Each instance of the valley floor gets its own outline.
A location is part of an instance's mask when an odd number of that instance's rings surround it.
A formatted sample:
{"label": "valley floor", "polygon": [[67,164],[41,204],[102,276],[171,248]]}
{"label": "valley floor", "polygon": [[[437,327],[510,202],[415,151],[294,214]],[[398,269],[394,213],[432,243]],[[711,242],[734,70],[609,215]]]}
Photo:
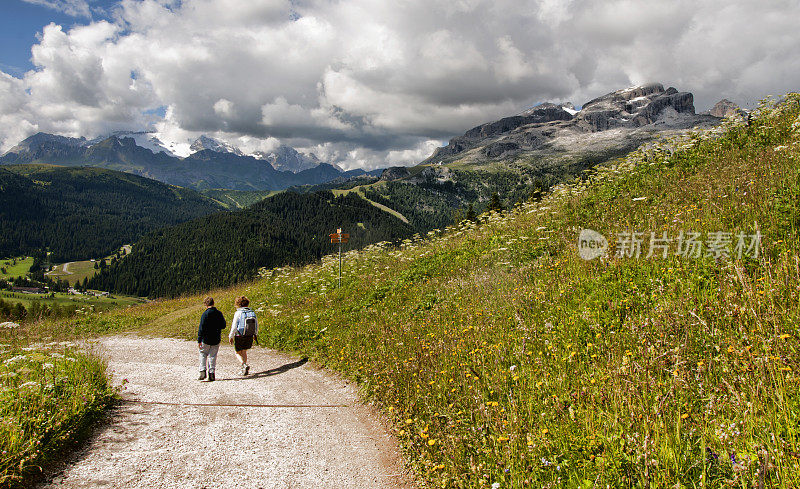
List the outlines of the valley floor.
{"label": "valley floor", "polygon": [[100,355],[107,359],[114,383],[123,385],[122,401],[82,451],[39,487],[189,488],[211,487],[242,488],[403,488],[412,486],[395,441],[381,425],[373,411],[358,402],[355,387],[297,358],[258,347],[250,351],[251,376],[240,378],[232,347],[222,344],[215,383],[197,381],[196,343],[181,340],[124,336],[102,338],[97,345]]}

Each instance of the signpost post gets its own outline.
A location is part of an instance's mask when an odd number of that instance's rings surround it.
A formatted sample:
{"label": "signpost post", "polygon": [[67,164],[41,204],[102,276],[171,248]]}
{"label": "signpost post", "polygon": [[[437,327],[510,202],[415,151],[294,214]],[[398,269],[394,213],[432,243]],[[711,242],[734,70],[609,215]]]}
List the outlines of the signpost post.
{"label": "signpost post", "polygon": [[338,243],[339,253],[339,271],[338,286],[341,287],[342,256],[342,243],[347,243],[349,239],[349,234],[346,233],[342,233],[342,229],[338,228],[336,233],[333,233],[329,235],[331,239],[331,243],[335,244]]}

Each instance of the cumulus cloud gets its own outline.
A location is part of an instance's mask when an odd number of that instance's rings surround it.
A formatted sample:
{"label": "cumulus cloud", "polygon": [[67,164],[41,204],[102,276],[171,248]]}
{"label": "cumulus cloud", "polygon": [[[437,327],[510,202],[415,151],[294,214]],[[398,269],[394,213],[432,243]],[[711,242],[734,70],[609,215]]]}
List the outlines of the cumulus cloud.
{"label": "cumulus cloud", "polygon": [[[571,101],[577,105],[606,92],[634,84],[657,81],[694,93],[697,109],[705,109],[723,97],[748,105],[765,95],[795,90],[800,79],[799,38],[794,20],[800,16],[798,3],[786,0],[765,4],[757,1],[566,0],[410,0],[402,2],[303,0],[121,0],[111,21],[99,21],[68,29],[53,24],[44,27],[31,55],[36,68],[19,79],[3,73],[0,79],[0,143],[5,150],[35,130],[87,136],[110,130],[153,126],[163,135],[183,142],[204,132],[251,148],[273,148],[284,142],[346,168],[416,163],[429,155],[440,142],[478,124],[516,113],[543,100]],[[84,0],[29,0],[80,10]],[[166,116],[154,120],[153,109],[167,107]]]}

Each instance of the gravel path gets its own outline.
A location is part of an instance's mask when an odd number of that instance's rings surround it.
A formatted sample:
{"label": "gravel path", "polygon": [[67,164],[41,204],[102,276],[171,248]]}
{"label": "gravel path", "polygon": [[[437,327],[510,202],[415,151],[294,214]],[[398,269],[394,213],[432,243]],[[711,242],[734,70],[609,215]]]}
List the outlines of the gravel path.
{"label": "gravel path", "polygon": [[[103,425],[82,451],[72,456],[62,471],[49,477],[39,488],[262,488],[412,488],[411,478],[405,470],[395,441],[382,427],[374,410],[358,402],[355,388],[329,373],[288,355],[255,347],[250,353],[251,376],[239,378],[232,347],[224,343],[219,353],[216,382],[197,382],[197,344],[179,340],[118,336],[101,339],[97,348],[108,361],[115,384],[127,379],[123,393],[124,403],[113,410],[109,422]],[[232,407],[225,404],[246,404],[260,407]]]}

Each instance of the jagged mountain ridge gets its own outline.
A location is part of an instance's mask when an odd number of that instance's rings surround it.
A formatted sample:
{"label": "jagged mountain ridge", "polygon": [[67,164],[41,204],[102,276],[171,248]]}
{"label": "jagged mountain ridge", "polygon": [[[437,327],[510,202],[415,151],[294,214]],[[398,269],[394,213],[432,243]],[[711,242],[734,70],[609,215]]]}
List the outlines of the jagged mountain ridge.
{"label": "jagged mountain ridge", "polygon": [[14,164],[37,163],[71,166],[93,166],[127,172],[175,185],[202,190],[217,188],[240,190],[281,190],[291,186],[313,185],[325,183],[339,178],[361,175],[365,171],[344,172],[335,166],[323,163],[295,172],[275,170],[271,162],[242,154],[226,146],[217,146],[208,141],[202,141],[216,149],[203,148],[184,158],[180,158],[163,151],[155,152],[138,144],[134,138],[125,136],[111,136],[99,141],[37,133],[21,142],[0,158],[0,164]]}
{"label": "jagged mountain ridge", "polygon": [[[717,124],[719,119],[711,115],[695,114],[692,93],[680,92],[672,87],[665,89],[662,84],[654,83],[615,91],[585,102],[580,111],[574,110],[572,104],[543,103],[520,114],[480,125],[451,140],[447,145],[437,150],[421,164],[447,164],[457,162],[480,164],[492,161],[513,159],[542,150],[551,152],[580,150],[576,136],[582,136],[584,149],[595,151],[609,144],[622,148],[636,146],[656,133],[675,130],[684,130],[691,127]],[[607,135],[611,135],[615,142],[608,141]],[[612,131],[607,134],[597,134]]]}
{"label": "jagged mountain ridge", "polygon": [[240,149],[234,146],[229,143],[211,138],[205,135],[202,135],[194,141],[190,146],[190,150],[195,153],[200,151],[207,150],[223,153],[232,153],[241,156],[245,155]]}
{"label": "jagged mountain ridge", "polygon": [[282,171],[290,171],[295,173],[316,167],[322,163],[314,154],[306,155],[287,145],[282,145],[270,152],[257,151],[252,154],[253,157],[267,161],[277,170]]}

